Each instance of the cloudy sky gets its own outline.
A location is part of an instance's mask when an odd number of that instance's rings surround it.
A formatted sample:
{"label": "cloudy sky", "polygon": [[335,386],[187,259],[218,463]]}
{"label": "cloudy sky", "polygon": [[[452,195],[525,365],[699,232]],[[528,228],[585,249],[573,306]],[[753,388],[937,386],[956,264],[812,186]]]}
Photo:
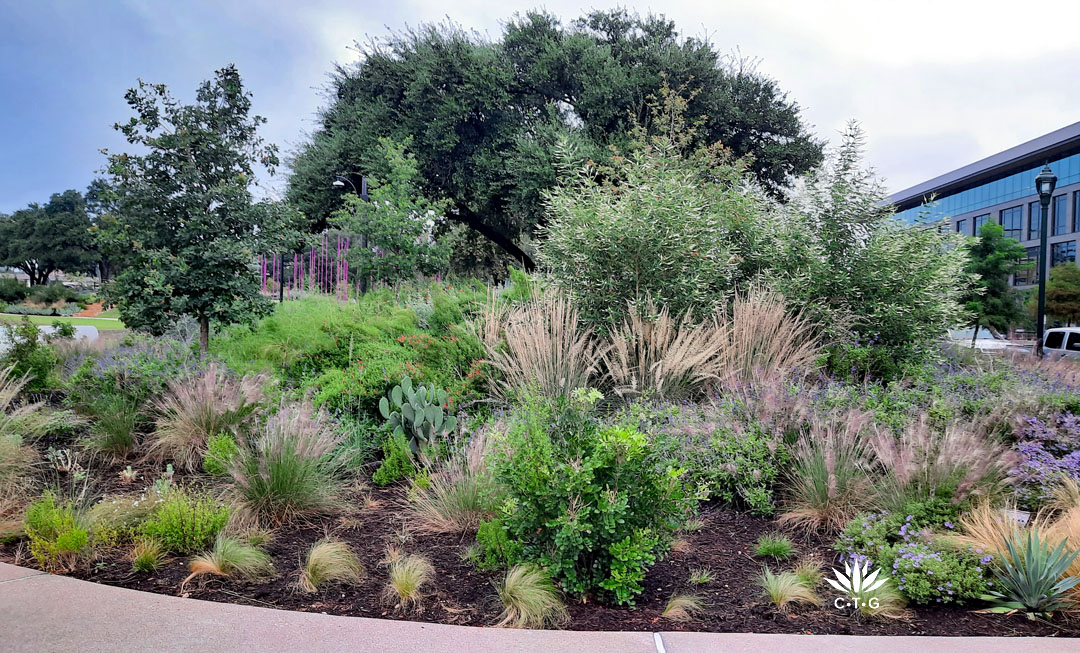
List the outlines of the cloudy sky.
{"label": "cloudy sky", "polygon": [[[309,133],[331,63],[355,60],[352,43],[418,23],[450,19],[497,39],[504,18],[539,5],[569,20],[584,6],[575,2],[385,1],[319,2],[148,0],[0,0],[0,211],[10,211],[68,188],[83,189],[102,164],[101,147],[122,148],[123,142],[110,126],[129,116],[122,94],[138,78],[167,84],[183,99],[191,99],[195,85],[224,64],[236,63],[255,98],[255,110],[269,119],[265,135],[288,151]],[[735,51],[760,59],[759,69],[773,77],[798,101],[816,134],[833,142],[848,119],[859,119],[867,132],[869,160],[894,192],[1080,119],[1080,85],[1074,76],[1080,68],[1079,2],[1041,2],[1038,12],[1014,1],[850,2],[816,0],[707,0],[698,2],[617,3],[640,11],[665,13],[685,35],[708,36],[720,51]],[[603,8],[617,4],[597,2],[587,6]],[[281,181],[269,181],[269,193]]]}

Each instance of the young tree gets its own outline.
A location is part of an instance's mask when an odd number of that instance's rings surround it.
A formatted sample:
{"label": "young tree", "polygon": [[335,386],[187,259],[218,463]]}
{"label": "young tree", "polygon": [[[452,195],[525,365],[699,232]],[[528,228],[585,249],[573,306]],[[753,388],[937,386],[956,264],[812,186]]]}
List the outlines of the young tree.
{"label": "young tree", "polygon": [[1003,333],[1022,317],[1022,308],[1009,284],[1009,276],[1023,269],[1021,261],[1027,250],[1015,239],[1005,237],[1002,226],[988,221],[980,228],[978,236],[965,245],[969,256],[967,271],[978,279],[964,300],[965,309],[973,316],[973,345],[981,326],[989,326]]}
{"label": "young tree", "polygon": [[272,171],[278,163],[277,149],[258,136],[257,129],[266,119],[251,114],[251,99],[233,65],[216,71],[214,78],[199,85],[194,104],[182,104],[170,95],[165,85],[141,82],[124,95],[135,116],[116,126],[137,149],[135,154],[108,154],[109,182],[116,192],[115,219],[110,228],[99,230],[99,238],[108,251],[117,253],[122,269],[106,288],[107,298],[118,306],[126,325],[156,333],[164,331],[179,315],[190,315],[199,322],[201,352],[207,354],[211,320],[224,324],[252,321],[271,312],[272,302],[262,296],[252,261],[258,252],[283,251],[265,242],[268,234],[283,234],[275,223],[283,216],[252,202],[253,165],[258,162]]}
{"label": "young tree", "polygon": [[400,144],[387,139],[380,139],[380,147],[384,156],[385,177],[370,179],[368,202],[351,193],[346,198],[346,206],[330,216],[333,225],[353,235],[355,241],[349,251],[348,258],[351,269],[361,278],[395,281],[445,272],[449,259],[450,247],[435,237],[437,229],[445,223],[446,201],[430,201],[423,196],[415,157],[407,149],[412,139]]}
{"label": "young tree", "polygon": [[50,276],[57,271],[72,273],[88,273],[93,271],[97,256],[89,231],[91,225],[83,196],[77,190],[68,190],[62,193],[53,194],[46,205],[32,204],[5,219],[0,219],[0,264],[21,270],[28,275],[31,285],[46,284]]}
{"label": "young tree", "polygon": [[1051,267],[1046,289],[1046,309],[1047,313],[1067,322],[1068,326],[1080,322],[1080,268],[1073,264],[1064,264]]}
{"label": "young tree", "polygon": [[[782,249],[769,273],[773,284],[802,313],[817,322],[827,339],[838,343],[853,334],[856,344],[849,351],[858,373],[884,377],[900,373],[906,364],[922,362],[947,330],[966,319],[962,301],[975,278],[966,270],[968,257],[962,238],[929,225],[908,226],[896,220],[887,205],[887,195],[873,171],[863,166],[861,130],[853,122],[846,133],[842,144],[826,163],[806,177],[803,184],[783,208]],[[836,348],[837,360],[845,357],[843,348]]]}

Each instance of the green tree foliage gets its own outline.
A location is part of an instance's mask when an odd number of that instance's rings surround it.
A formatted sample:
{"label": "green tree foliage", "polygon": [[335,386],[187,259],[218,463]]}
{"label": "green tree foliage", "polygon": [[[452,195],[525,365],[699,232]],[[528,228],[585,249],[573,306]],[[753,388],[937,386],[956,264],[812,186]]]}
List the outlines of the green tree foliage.
{"label": "green tree foliage", "polygon": [[745,190],[746,164],[716,146],[693,149],[695,130],[684,123],[687,101],[663,86],[660,99],[653,103],[651,121],[664,128],[651,137],[639,126],[627,156],[615,156],[608,166],[586,165],[571,183],[554,189],[546,196],[550,218],[539,256],[556,284],[578,301],[583,318],[593,324],[606,326],[620,322],[629,302],[639,303],[649,296],[679,316],[689,310],[703,318],[768,263],[776,248],[772,238],[760,237],[768,208],[760,195]]}
{"label": "green tree foliage", "polygon": [[[350,272],[359,277],[394,282],[445,272],[449,259],[450,247],[436,238],[437,228],[443,224],[447,201],[429,201],[422,195],[421,182],[415,156],[406,150],[411,139],[402,144],[380,138],[379,145],[385,158],[386,178],[371,178],[368,202],[351,193],[345,197],[347,206],[331,215],[331,224],[357,236],[348,254]],[[357,247],[363,241],[367,245]]]}
{"label": "green tree foliage", "polygon": [[296,246],[283,223],[295,219],[294,212],[273,204],[253,205],[250,190],[253,180],[253,164],[260,163],[272,171],[278,163],[276,147],[263,143],[256,130],[266,119],[251,114],[251,95],[245,92],[238,72],[232,65],[216,72],[215,77],[199,86],[194,104],[185,105],[174,99],[163,84],[140,83],[124,95],[135,116],[115,126],[136,149],[137,154],[108,154],[109,183],[116,194],[116,215],[109,228],[98,229],[98,238],[105,249],[116,254],[123,268],[106,288],[107,300],[117,304],[127,326],[160,334],[180,315],[190,315],[199,322],[201,350],[207,352],[210,320],[225,324],[249,321],[270,313],[272,304],[261,295],[252,261],[258,251],[292,251]]}
{"label": "green tree foliage", "polygon": [[796,308],[819,324],[826,339],[834,342],[854,339],[850,346],[863,350],[851,361],[861,372],[883,377],[898,373],[906,363],[924,360],[947,329],[967,320],[961,302],[975,278],[966,270],[968,255],[961,236],[939,230],[936,225],[907,225],[895,219],[879,180],[862,162],[862,131],[852,123],[835,155],[824,165],[807,176],[799,190],[782,209],[782,250],[769,274],[774,285]]}
{"label": "green tree foliage", "polygon": [[966,245],[969,259],[967,271],[978,278],[964,302],[966,310],[974,316],[974,340],[981,326],[988,326],[1003,332],[1022,317],[1021,305],[1009,284],[1009,276],[1022,268],[1020,261],[1026,254],[1026,249],[1015,239],[1005,237],[1003,228],[996,223],[988,222],[980,228],[978,236]]}
{"label": "green tree foliage", "polygon": [[425,196],[450,200],[449,220],[467,225],[530,269],[533,264],[524,244],[544,221],[541,194],[555,185],[555,143],[569,138],[582,161],[610,157],[609,144],[626,144],[632,124],[645,124],[649,97],[658,93],[666,78],[690,97],[689,115],[706,117],[696,137],[703,145],[720,141],[743,157],[761,183],[774,191],[821,160],[821,147],[801,122],[799,108],[771,81],[743,62],[724,59],[708,41],[681,37],[670,20],[614,10],[592,12],[566,25],[548,13],[532,12],[508,20],[501,39],[493,41],[450,24],[422,26],[372,43],[359,64],[335,69],[330,90],[331,103],[321,114],[319,127],[293,160],[289,196],[319,227],[343,201],[328,185],[334,174],[349,172],[377,175],[382,154],[377,140],[388,136],[399,143],[412,136]]}
{"label": "green tree foliage", "polygon": [[1066,264],[1051,267],[1046,289],[1046,310],[1048,314],[1065,321],[1070,325],[1080,323],[1080,268],[1073,264]]}
{"label": "green tree foliage", "polygon": [[0,218],[0,265],[13,267],[27,273],[32,285],[46,284],[51,274],[59,270],[70,273],[93,272],[97,257],[89,230],[91,225],[84,197],[76,189],[53,194],[46,205],[33,204],[5,218]]}

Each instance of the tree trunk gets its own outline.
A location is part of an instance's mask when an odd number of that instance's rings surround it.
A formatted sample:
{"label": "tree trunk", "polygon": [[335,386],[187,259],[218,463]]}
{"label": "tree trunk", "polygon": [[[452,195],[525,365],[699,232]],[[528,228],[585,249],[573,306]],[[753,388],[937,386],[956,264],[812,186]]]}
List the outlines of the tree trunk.
{"label": "tree trunk", "polygon": [[208,355],[209,335],[209,320],[208,316],[199,316],[200,336],[200,353],[201,357],[205,357]]}
{"label": "tree trunk", "polygon": [[452,212],[447,217],[456,222],[462,223],[476,231],[501,248],[517,261],[521,262],[525,271],[531,272],[536,269],[536,263],[507,236],[481,220],[474,212],[458,205],[456,214]]}
{"label": "tree trunk", "polygon": [[979,326],[980,326],[978,322],[975,322],[972,340],[972,348],[975,348],[977,337],[979,330]]}

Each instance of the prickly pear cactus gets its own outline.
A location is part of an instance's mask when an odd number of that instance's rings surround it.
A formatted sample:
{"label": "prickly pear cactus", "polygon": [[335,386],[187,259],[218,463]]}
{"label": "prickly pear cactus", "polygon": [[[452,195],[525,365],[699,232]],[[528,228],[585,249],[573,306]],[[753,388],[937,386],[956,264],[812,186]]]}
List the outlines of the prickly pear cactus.
{"label": "prickly pear cactus", "polygon": [[380,414],[389,421],[395,432],[399,432],[408,437],[410,449],[417,454],[422,447],[432,447],[444,434],[454,431],[457,421],[456,416],[444,414],[444,409],[448,396],[446,392],[437,388],[420,385],[414,388],[410,378],[407,376],[402,379],[401,383],[393,388],[388,397],[381,398],[379,404]]}

